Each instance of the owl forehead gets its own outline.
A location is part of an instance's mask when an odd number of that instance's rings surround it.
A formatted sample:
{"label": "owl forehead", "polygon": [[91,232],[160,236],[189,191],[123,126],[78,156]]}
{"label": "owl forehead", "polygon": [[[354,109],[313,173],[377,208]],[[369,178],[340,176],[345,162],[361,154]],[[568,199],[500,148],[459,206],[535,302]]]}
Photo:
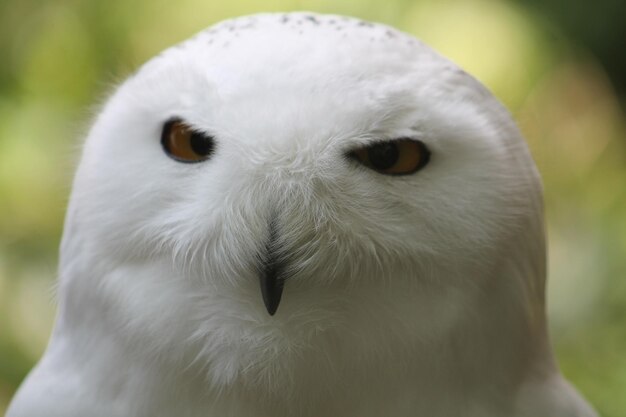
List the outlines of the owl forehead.
{"label": "owl forehead", "polygon": [[[168,80],[169,88],[174,89],[170,96],[187,97],[187,103],[182,106],[194,109],[210,108],[214,119],[207,123],[212,124],[217,120],[223,124],[233,126],[243,117],[272,118],[293,121],[295,116],[300,115],[299,124],[318,123],[322,120],[349,128],[351,124],[363,127],[363,121],[394,109],[409,105],[423,84],[419,79],[434,83],[428,74],[436,74],[438,68],[450,64],[414,38],[387,26],[340,16],[303,13],[254,15],[230,20],[209,28],[190,39],[168,50],[145,65],[138,78]],[[262,123],[273,129],[272,123]],[[259,124],[247,123],[256,128]]]}
{"label": "owl forehead", "polygon": [[305,13],[255,15],[229,20],[209,28],[190,39],[166,51],[147,65],[147,69],[163,67],[201,74],[214,84],[222,95],[242,93],[247,94],[253,89],[259,90],[263,88],[296,92],[300,90],[310,93],[323,88],[346,90],[363,87],[368,82],[378,83],[385,79],[394,78],[398,80],[412,72],[421,55],[428,54],[431,59],[422,61],[433,62],[431,52],[414,38],[387,26],[340,16]]}
{"label": "owl forehead", "polygon": [[342,16],[307,13],[287,13],[285,14],[264,14],[242,17],[225,21],[208,28],[176,47],[180,49],[199,47],[213,53],[231,54],[235,56],[258,55],[267,53],[275,57],[281,55],[295,60],[307,54],[318,54],[323,50],[331,55],[334,51],[346,53],[342,49],[347,46],[351,51],[350,56],[354,57],[359,52],[404,52],[412,50],[421,45],[416,39],[391,27]]}

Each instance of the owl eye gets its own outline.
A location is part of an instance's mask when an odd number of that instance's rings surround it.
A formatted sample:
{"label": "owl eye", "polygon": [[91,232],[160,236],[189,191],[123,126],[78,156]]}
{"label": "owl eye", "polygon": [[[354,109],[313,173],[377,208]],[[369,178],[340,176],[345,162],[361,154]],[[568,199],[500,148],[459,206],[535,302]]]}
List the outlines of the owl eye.
{"label": "owl eye", "polygon": [[367,147],[356,149],[347,155],[366,166],[382,174],[393,175],[408,175],[416,172],[425,166],[428,162],[430,158],[430,153],[424,144],[420,141],[412,139],[399,139],[388,141],[380,142]]}
{"label": "owl eye", "polygon": [[200,162],[208,159],[213,154],[215,145],[213,137],[207,135],[194,129],[179,119],[175,119],[165,123],[162,130],[161,143],[166,154],[177,161],[189,163]]}

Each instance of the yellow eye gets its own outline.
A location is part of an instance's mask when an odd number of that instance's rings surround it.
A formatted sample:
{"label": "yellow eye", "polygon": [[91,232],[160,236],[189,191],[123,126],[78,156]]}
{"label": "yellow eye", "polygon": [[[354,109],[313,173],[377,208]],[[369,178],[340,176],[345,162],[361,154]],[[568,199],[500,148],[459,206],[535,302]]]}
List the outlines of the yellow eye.
{"label": "yellow eye", "polygon": [[349,156],[355,159],[364,165],[382,174],[393,175],[408,175],[416,172],[425,166],[428,162],[430,158],[430,153],[423,143],[419,141],[411,139],[399,139],[388,141],[380,142],[370,146],[352,151]]}
{"label": "yellow eye", "polygon": [[176,120],[167,121],[163,127],[161,141],[164,150],[168,156],[180,162],[200,162],[209,158],[213,154],[215,145],[213,137],[207,135],[194,129],[177,118]]}

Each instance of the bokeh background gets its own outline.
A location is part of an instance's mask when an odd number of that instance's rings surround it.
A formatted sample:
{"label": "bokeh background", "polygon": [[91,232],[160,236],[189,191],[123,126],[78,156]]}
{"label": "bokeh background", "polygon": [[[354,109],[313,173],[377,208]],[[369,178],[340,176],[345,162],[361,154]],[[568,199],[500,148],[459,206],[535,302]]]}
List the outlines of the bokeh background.
{"label": "bokeh background", "polygon": [[53,290],[63,218],[81,142],[98,105],[116,84],[154,54],[221,19],[262,11],[306,10],[346,14],[389,24],[416,35],[472,73],[494,92],[513,113],[528,141],[544,179],[549,239],[549,314],[553,341],[563,373],[581,390],[605,417],[626,417],[626,123],[624,109],[626,93],[626,2],[621,0],[570,1],[566,0],[309,0],[236,0],[229,2],[202,0],[91,0],[0,0],[0,414],[4,411],[16,388],[45,348],[55,314]]}

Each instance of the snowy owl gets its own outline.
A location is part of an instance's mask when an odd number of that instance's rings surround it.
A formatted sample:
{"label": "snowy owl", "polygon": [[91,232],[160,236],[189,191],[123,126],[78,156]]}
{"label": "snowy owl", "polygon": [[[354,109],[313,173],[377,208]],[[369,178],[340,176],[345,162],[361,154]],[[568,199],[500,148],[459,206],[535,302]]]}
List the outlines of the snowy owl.
{"label": "snowy owl", "polygon": [[544,300],[545,246],[540,178],[523,140],[506,110],[476,80],[411,36],[386,26],[340,16],[302,13],[256,15],[222,22],[154,58],[120,86],[102,109],[88,135],[71,196],[61,249],[58,314],[49,347],[10,405],[8,417],[590,417],[597,415],[558,372],[547,337]]}

